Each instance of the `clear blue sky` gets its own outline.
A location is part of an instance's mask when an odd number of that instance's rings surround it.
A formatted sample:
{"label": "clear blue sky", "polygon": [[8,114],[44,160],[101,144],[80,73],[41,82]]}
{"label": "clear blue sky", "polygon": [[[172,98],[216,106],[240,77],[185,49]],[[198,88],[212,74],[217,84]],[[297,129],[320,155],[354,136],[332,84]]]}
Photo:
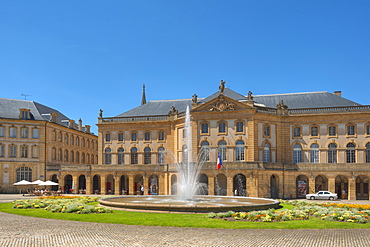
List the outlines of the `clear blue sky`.
{"label": "clear blue sky", "polygon": [[0,3],[0,98],[25,99],[20,94],[28,94],[27,100],[32,100],[56,109],[72,119],[82,118],[84,123],[92,126],[92,130],[97,133],[96,125],[99,109],[104,109],[104,117],[112,117],[140,105],[142,85],[146,85],[147,100],[174,99],[190,98],[195,92],[200,97],[206,97],[217,91],[221,79],[227,81],[226,86],[244,95],[251,91],[256,95],[282,93],[341,90],[344,97],[362,104],[370,105],[370,0],[349,1],[335,0],[290,1],[206,0],[181,0],[85,1],[2,1]]}

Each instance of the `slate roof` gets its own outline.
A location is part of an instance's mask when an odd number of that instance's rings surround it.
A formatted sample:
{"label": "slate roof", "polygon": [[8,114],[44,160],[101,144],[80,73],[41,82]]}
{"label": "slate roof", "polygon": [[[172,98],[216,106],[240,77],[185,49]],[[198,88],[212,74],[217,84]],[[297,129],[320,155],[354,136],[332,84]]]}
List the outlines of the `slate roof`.
{"label": "slate roof", "polygon": [[[312,108],[332,107],[355,106],[362,105],[355,102],[336,95],[325,91],[320,92],[292,93],[282,94],[260,95],[252,95],[257,106],[263,106],[272,108],[276,108],[276,106],[282,99],[285,105],[287,105],[289,109]],[[180,99],[178,100],[158,100],[152,101],[116,116],[117,117],[126,117],[149,116],[167,115],[173,105],[179,112],[184,112],[187,105],[191,106],[193,100],[189,99]],[[244,96],[228,88],[224,88],[224,95],[237,101],[246,101],[248,100],[247,96]],[[198,98],[198,103],[204,103],[209,101],[218,96],[221,93],[218,91],[210,96],[203,98]]]}
{"label": "slate roof", "polygon": [[70,120],[65,115],[54,109],[33,101],[20,100],[12,99],[0,98],[0,118],[15,119],[19,119],[20,111],[19,109],[29,109],[31,114],[31,119],[33,120],[50,121],[50,113],[54,113],[58,114],[58,122],[62,125],[66,125],[66,122],[62,120]]}

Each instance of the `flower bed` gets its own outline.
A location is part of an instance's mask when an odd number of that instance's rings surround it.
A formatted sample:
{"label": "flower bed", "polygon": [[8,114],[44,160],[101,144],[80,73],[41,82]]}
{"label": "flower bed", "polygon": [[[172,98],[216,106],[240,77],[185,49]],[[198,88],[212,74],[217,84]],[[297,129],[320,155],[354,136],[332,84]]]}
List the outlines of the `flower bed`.
{"label": "flower bed", "polygon": [[13,208],[18,209],[35,209],[42,208],[51,212],[70,213],[86,214],[91,213],[109,213],[114,212],[110,209],[101,207],[97,207],[92,205],[88,205],[88,203],[95,202],[99,199],[96,197],[89,197],[67,196],[50,196],[46,197],[40,197],[35,199],[25,200],[17,200],[12,203],[14,203]]}
{"label": "flower bed", "polygon": [[368,223],[370,214],[370,205],[350,204],[322,203],[299,201],[282,201],[282,203],[293,205],[295,208],[291,210],[286,209],[282,210],[271,209],[269,210],[246,212],[236,212],[221,213],[217,214],[213,213],[208,214],[208,218],[222,218],[228,220],[241,220],[259,222],[274,222],[294,220],[306,220],[310,217],[315,217],[329,221],[338,221],[358,223]]}

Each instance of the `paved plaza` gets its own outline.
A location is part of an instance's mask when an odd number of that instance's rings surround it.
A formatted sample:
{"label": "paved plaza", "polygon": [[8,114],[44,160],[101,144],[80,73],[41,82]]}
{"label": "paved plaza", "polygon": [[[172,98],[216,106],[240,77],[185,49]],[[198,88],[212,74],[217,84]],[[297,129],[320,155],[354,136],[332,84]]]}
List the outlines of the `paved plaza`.
{"label": "paved plaza", "polygon": [[[333,247],[338,246],[370,246],[370,229],[346,229],[342,230],[338,229],[312,230],[276,230],[270,229],[266,230],[256,229],[210,229],[167,227],[141,226],[118,225],[110,224],[66,221],[60,220],[44,219],[0,213],[0,246],[33,246],[37,247],[46,246],[295,246],[329,246]],[[0,194],[0,203],[14,200],[23,197],[18,195],[8,195]],[[361,203],[369,203],[369,201],[361,201]]]}

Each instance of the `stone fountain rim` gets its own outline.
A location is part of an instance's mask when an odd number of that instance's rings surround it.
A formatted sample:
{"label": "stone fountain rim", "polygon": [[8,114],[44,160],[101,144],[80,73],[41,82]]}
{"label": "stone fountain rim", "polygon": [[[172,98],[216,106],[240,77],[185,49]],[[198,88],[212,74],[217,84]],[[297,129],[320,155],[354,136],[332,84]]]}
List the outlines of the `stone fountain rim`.
{"label": "stone fountain rim", "polygon": [[149,202],[145,204],[141,203],[135,203],[115,202],[109,201],[109,199],[126,198],[142,198],[140,199],[149,198],[154,198],[177,197],[172,195],[134,195],[130,196],[123,196],[107,197],[99,199],[99,203],[104,206],[123,209],[140,211],[151,212],[176,212],[201,213],[218,212],[237,211],[242,212],[261,210],[272,208],[279,208],[280,201],[272,199],[264,198],[251,197],[229,196],[195,196],[195,198],[217,198],[238,199],[242,201],[251,200],[267,201],[267,203],[263,203],[246,205],[241,204],[237,205],[224,206],[218,205],[176,205],[168,203],[169,204],[154,204]]}

